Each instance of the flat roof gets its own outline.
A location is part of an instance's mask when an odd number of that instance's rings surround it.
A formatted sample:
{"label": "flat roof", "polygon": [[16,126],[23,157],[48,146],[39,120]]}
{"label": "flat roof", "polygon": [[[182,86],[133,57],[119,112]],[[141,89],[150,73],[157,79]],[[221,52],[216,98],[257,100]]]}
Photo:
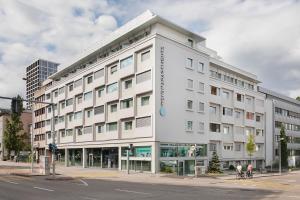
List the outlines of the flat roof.
{"label": "flat roof", "polygon": [[159,16],[148,10],[143,13],[135,18],[126,23],[101,41],[95,44],[90,48],[79,55],[70,61],[65,63],[60,66],[61,70],[55,73],[48,77],[50,79],[54,79],[59,78],[73,69],[72,67],[74,67],[84,61],[86,58],[91,57],[96,54],[103,50],[110,45],[127,36],[130,36],[133,32],[137,32],[153,24],[158,22],[174,29],[198,40],[203,41],[207,39],[199,35],[177,25]]}
{"label": "flat roof", "polygon": [[292,98],[279,93],[263,87],[260,87],[259,85],[258,90],[259,92],[272,96],[273,96],[288,102],[293,103],[300,106],[300,101],[297,100]]}

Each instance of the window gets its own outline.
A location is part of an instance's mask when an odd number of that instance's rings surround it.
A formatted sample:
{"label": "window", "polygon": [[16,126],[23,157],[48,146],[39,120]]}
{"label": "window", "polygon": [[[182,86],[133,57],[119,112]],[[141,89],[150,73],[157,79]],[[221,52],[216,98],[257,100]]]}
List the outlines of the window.
{"label": "window", "polygon": [[217,111],[217,108],[214,106],[210,106],[209,110],[210,108],[210,113],[214,115],[216,115]]}
{"label": "window", "polygon": [[188,39],[188,45],[193,48],[193,40],[192,39]]}
{"label": "window", "polygon": [[220,124],[210,123],[210,131],[213,132],[220,132]]}
{"label": "window", "polygon": [[204,71],[204,63],[200,62],[198,64],[197,71],[203,73]]}
{"label": "window", "polygon": [[191,100],[187,100],[187,109],[192,110],[193,108],[193,101]]}
{"label": "window", "polygon": [[136,78],[136,83],[138,84],[146,81],[151,79],[151,70],[144,72],[137,75]]}
{"label": "window", "polygon": [[82,86],[82,79],[79,79],[75,81],[74,84],[74,88],[76,88],[80,86]]}
{"label": "window", "polygon": [[132,88],[132,79],[128,80],[127,79],[124,83],[124,88],[127,89]]}
{"label": "window", "polygon": [[107,93],[111,93],[118,90],[118,83],[116,82],[114,83],[113,83],[107,86]]}
{"label": "window", "polygon": [[71,113],[67,115],[68,121],[71,122],[72,122],[73,118],[73,113]]}
{"label": "window", "polygon": [[149,116],[147,117],[137,118],[136,121],[136,126],[137,128],[142,127],[147,127],[151,126],[151,117]]}
{"label": "window", "polygon": [[74,119],[78,120],[76,119],[82,119],[82,111],[79,111],[74,114]]}
{"label": "window", "polygon": [[235,117],[236,119],[240,119],[242,115],[241,112],[242,111],[235,111]]}
{"label": "window", "polygon": [[58,90],[54,91],[54,96],[57,97],[58,97],[58,91],[56,91]]}
{"label": "window", "polygon": [[68,85],[69,92],[73,91],[74,86],[72,85],[74,84],[69,84],[71,85]]}
{"label": "window", "polygon": [[132,130],[132,121],[128,121],[124,122],[124,129],[127,130]]}
{"label": "window", "polygon": [[59,116],[59,117],[58,119],[59,123],[63,123],[65,121],[65,117],[63,116]]}
{"label": "window", "polygon": [[191,79],[187,79],[187,88],[189,89],[193,89],[193,80]]}
{"label": "window", "polygon": [[113,74],[117,72],[117,65],[113,66],[110,68],[110,74]]}
{"label": "window", "polygon": [[93,131],[92,126],[88,126],[84,127],[84,134],[91,134]]}
{"label": "window", "polygon": [[66,132],[66,136],[73,136],[73,129],[67,129]]}
{"label": "window", "polygon": [[66,104],[65,105],[65,101],[61,101],[63,102],[60,102],[61,109],[64,109]]}
{"label": "window", "polygon": [[252,104],[252,98],[250,97],[246,97],[246,103],[250,105]]}
{"label": "window", "polygon": [[73,98],[69,98],[71,99],[67,99],[66,102],[66,106],[67,106],[73,105]]}
{"label": "window", "polygon": [[141,56],[141,60],[142,62],[149,59],[150,57],[150,50],[147,51],[142,53]]}
{"label": "window", "polygon": [[142,96],[141,99],[141,106],[144,106],[149,105],[150,100],[150,96]]}
{"label": "window", "polygon": [[117,122],[110,122],[112,123],[108,123],[106,127],[106,130],[109,132],[113,131],[117,131]]}
{"label": "window", "polygon": [[80,95],[76,97],[77,99],[77,104],[81,104],[82,103],[82,99],[83,99],[82,95]]}
{"label": "window", "polygon": [[98,98],[102,97],[104,94],[104,87],[103,87],[96,89],[96,90]]}
{"label": "window", "polygon": [[63,94],[65,91],[64,87],[60,87],[62,88],[59,88],[59,94]]}
{"label": "window", "polygon": [[93,82],[93,76],[89,76],[88,78],[87,76],[87,84],[89,84]]}
{"label": "window", "polygon": [[256,136],[263,136],[263,130],[259,129],[256,129]]}
{"label": "window", "polygon": [[253,134],[253,129],[251,128],[246,128],[245,130],[246,136],[250,136],[248,135]]}
{"label": "window", "polygon": [[204,83],[200,82],[199,83],[199,92],[202,92],[203,94],[204,90]]}
{"label": "window", "polygon": [[223,91],[222,93],[222,97],[225,99],[229,99],[230,95],[231,94],[227,91]]}
{"label": "window", "polygon": [[121,70],[123,68],[125,68],[132,65],[133,63],[133,56],[131,56],[129,57],[124,59],[120,61],[120,66]]}
{"label": "window", "polygon": [[199,107],[198,112],[204,112],[204,103],[200,102],[199,103]]}
{"label": "window", "polygon": [[193,131],[193,121],[186,121],[186,131]]}
{"label": "window", "polygon": [[96,79],[100,78],[104,76],[104,69],[103,69],[96,71],[94,74],[94,79]]}
{"label": "window", "polygon": [[240,102],[243,102],[244,100],[244,96],[241,94],[237,93],[236,96],[236,100]]}
{"label": "window", "polygon": [[189,58],[187,58],[186,62],[186,66],[187,68],[191,68],[192,70],[193,66],[193,59]]}
{"label": "window", "polygon": [[103,105],[101,106],[95,107],[94,110],[94,115],[103,114],[104,112],[104,106]]}
{"label": "window", "polygon": [[92,98],[92,91],[85,93],[84,96],[84,101],[91,100]]}
{"label": "window", "polygon": [[224,150],[227,151],[233,151],[233,145],[231,144],[224,144],[223,147]]}
{"label": "window", "polygon": [[65,130],[59,130],[59,132],[61,136],[61,137],[65,137]]}
{"label": "window", "polygon": [[254,120],[254,113],[250,112],[247,112],[246,115],[246,119],[253,120]]}
{"label": "window", "polygon": [[117,104],[114,104],[110,105],[110,112],[112,113],[117,111]]}
{"label": "window", "polygon": [[241,148],[242,144],[240,143],[236,143],[235,146],[235,151],[241,151]]}
{"label": "window", "polygon": [[48,113],[51,113],[51,109],[53,109],[49,106],[47,109]]}
{"label": "window", "polygon": [[51,94],[49,93],[47,94],[46,95],[46,100],[49,100],[51,98]]}
{"label": "window", "polygon": [[223,133],[225,134],[229,134],[230,128],[229,126],[225,125],[223,127]]}
{"label": "window", "polygon": [[131,97],[130,99],[122,100],[121,103],[121,108],[124,109],[129,108],[133,106],[133,100]]}
{"label": "window", "polygon": [[87,118],[90,118],[92,114],[92,110],[86,110],[86,114]]}
{"label": "window", "polygon": [[97,134],[98,133],[104,133],[104,125],[102,124],[100,125],[96,125]]}
{"label": "window", "polygon": [[229,108],[223,107],[223,115],[226,116],[232,116],[233,112],[233,109]]}
{"label": "window", "polygon": [[212,151],[216,151],[217,149],[217,144],[213,143],[210,143],[209,146],[209,150]]}
{"label": "window", "polygon": [[260,115],[256,115],[256,122],[261,122],[261,116]]}
{"label": "window", "polygon": [[214,95],[220,96],[219,95],[219,91],[220,89],[214,86],[211,86],[211,94]]}
{"label": "window", "polygon": [[204,133],[204,122],[199,122],[199,131],[200,133]]}

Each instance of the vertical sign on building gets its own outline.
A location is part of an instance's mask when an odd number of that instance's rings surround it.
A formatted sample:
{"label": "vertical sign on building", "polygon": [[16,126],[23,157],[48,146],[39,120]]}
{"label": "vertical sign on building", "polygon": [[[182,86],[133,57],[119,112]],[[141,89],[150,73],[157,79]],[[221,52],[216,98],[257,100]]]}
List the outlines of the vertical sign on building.
{"label": "vertical sign on building", "polygon": [[165,102],[165,74],[164,70],[165,62],[165,57],[164,53],[165,51],[165,47],[162,46],[160,49],[160,108],[159,112],[162,117],[166,115],[165,106],[164,108]]}

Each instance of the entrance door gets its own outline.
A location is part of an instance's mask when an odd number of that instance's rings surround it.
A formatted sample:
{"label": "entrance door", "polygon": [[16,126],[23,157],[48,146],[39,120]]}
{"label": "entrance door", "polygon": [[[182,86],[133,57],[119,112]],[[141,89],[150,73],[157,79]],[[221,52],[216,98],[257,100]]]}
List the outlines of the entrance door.
{"label": "entrance door", "polygon": [[94,159],[93,154],[89,154],[88,166],[91,167],[95,166],[94,165]]}
{"label": "entrance door", "polygon": [[178,174],[179,176],[183,176],[184,174],[184,161],[178,161]]}

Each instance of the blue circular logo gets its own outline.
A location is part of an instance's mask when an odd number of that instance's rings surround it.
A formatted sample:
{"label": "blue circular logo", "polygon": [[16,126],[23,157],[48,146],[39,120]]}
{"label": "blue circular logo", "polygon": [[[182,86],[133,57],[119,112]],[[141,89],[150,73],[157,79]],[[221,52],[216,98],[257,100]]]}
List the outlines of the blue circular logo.
{"label": "blue circular logo", "polygon": [[161,107],[159,111],[159,112],[162,117],[166,115],[166,112],[164,107]]}

